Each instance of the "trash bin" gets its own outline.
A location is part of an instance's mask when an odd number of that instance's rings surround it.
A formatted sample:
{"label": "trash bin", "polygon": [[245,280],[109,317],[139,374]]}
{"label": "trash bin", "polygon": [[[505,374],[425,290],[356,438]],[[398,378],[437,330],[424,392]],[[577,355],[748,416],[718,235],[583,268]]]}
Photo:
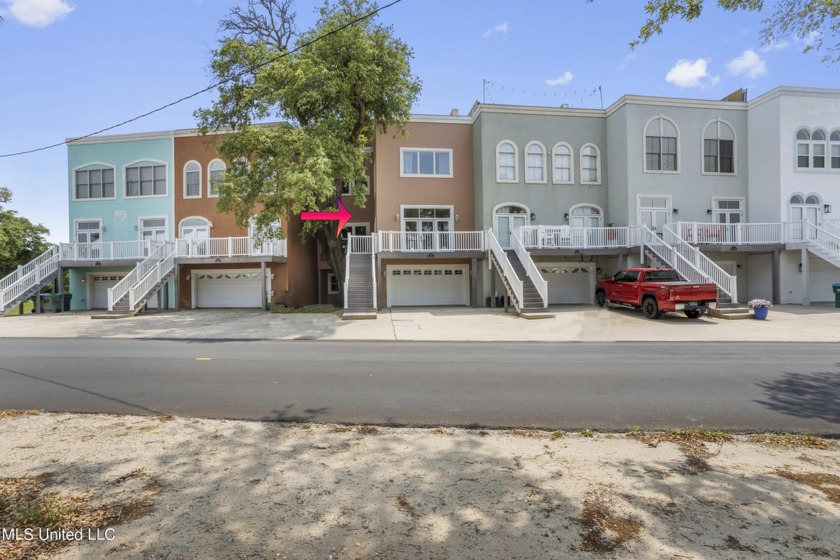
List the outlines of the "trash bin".
{"label": "trash bin", "polygon": [[834,294],[835,294],[835,306],[836,308],[840,308],[840,283],[836,283],[832,285]]}
{"label": "trash bin", "polygon": [[61,295],[61,299],[63,302],[63,311],[70,311],[70,305],[72,297],[72,293],[65,293]]}
{"label": "trash bin", "polygon": [[52,311],[53,309],[54,302],[53,302],[51,294],[47,293],[42,293],[37,296],[40,298],[40,312],[43,313],[48,310]]}

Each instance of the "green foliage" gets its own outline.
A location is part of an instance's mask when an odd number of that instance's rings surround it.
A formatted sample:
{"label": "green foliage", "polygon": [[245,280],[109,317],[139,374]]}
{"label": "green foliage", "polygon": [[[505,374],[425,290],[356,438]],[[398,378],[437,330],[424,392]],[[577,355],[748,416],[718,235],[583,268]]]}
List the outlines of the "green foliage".
{"label": "green foliage", "polygon": [[[0,277],[4,277],[16,269],[18,265],[25,264],[46,250],[49,246],[44,237],[50,231],[41,224],[36,225],[31,223],[28,219],[18,216],[16,211],[6,209],[0,204]],[[8,188],[0,187],[0,203],[9,203],[12,198],[12,193]]]}
{"label": "green foliage", "polygon": [[[840,43],[834,40],[840,33],[840,0],[777,0],[770,15],[763,19],[760,33],[762,41],[769,44],[788,38],[804,39],[803,52],[824,50],[823,61],[829,63],[840,62]],[[730,12],[743,11],[764,12],[765,4],[764,0],[685,0],[647,0],[644,7],[647,18],[636,39],[630,43],[631,47],[648,42],[653,36],[662,34],[664,25],[675,19],[691,22],[701,16],[704,8],[713,1],[720,9]]]}

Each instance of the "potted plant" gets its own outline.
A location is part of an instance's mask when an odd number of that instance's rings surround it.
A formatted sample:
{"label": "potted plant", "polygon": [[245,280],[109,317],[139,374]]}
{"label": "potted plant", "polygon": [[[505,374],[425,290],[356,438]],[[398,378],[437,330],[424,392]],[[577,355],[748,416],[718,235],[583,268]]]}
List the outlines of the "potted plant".
{"label": "potted plant", "polygon": [[764,299],[753,299],[748,302],[748,307],[754,310],[754,318],[762,320],[766,319],[770,307],[772,307],[772,303],[768,300]]}

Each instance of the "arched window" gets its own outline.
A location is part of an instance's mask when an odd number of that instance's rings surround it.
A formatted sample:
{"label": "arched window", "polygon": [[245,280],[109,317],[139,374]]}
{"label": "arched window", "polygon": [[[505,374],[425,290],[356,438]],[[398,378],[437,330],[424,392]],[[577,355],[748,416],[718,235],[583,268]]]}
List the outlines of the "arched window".
{"label": "arched window", "polygon": [[502,141],[497,145],[496,160],[496,168],[497,182],[518,182],[517,148],[515,144],[509,141]]}
{"label": "arched window", "polygon": [[645,172],[652,172],[660,171],[665,172],[678,172],[678,144],[679,134],[675,123],[669,118],[662,116],[657,116],[648,121],[645,127]]}
{"label": "arched window", "polygon": [[580,155],[580,164],[581,184],[601,184],[601,172],[600,168],[601,164],[600,152],[597,146],[593,144],[586,144],[581,148]]}
{"label": "arched window", "polygon": [[830,135],[830,165],[831,169],[840,170],[840,131],[835,130]]}
{"label": "arched window", "polygon": [[208,167],[208,196],[213,197],[218,197],[219,195],[218,184],[223,177],[227,167],[224,161],[217,159],[211,162]]}
{"label": "arched window", "polygon": [[189,161],[184,168],[184,198],[200,198],[202,193],[201,184],[201,165],[195,161]]}
{"label": "arched window", "polygon": [[552,150],[553,156],[553,182],[556,184],[570,184],[574,182],[573,155],[572,149],[567,143],[557,143]]}
{"label": "arched window", "polygon": [[546,161],[545,148],[541,143],[534,141],[526,145],[525,153],[526,155],[526,183],[546,183],[546,172],[545,174]]}
{"label": "arched window", "polygon": [[210,222],[206,218],[196,216],[183,219],[180,224],[179,229],[179,237],[183,239],[204,239],[210,237],[210,230],[212,226]]}
{"label": "arched window", "polygon": [[581,227],[598,228],[603,227],[603,214],[600,208],[596,206],[588,204],[581,204],[571,208],[569,214],[569,225],[572,227]]}
{"label": "arched window", "polygon": [[[796,132],[797,156],[797,168],[804,169],[825,169],[826,165],[827,137],[825,131],[817,129],[810,133],[806,128],[801,128]],[[840,165],[840,148],[838,148],[838,165]]]}
{"label": "arched window", "polygon": [[712,173],[731,174],[735,173],[735,166],[734,143],[735,138],[734,131],[730,125],[719,119],[706,124],[703,135],[703,173]]}

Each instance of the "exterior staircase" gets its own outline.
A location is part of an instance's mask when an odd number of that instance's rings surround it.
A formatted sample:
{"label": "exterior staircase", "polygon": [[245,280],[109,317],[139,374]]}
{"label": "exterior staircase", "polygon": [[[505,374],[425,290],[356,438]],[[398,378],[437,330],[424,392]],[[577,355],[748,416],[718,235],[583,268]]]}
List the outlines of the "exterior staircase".
{"label": "exterior staircase", "polygon": [[174,275],[175,269],[174,263],[176,254],[175,244],[171,242],[164,242],[159,245],[127,275],[116,285],[108,290],[108,310],[106,315],[97,318],[112,318],[134,316],[141,312],[147,301],[161,289],[166,282]]}
{"label": "exterior staircase", "polygon": [[[510,296],[520,316],[529,319],[554,317],[547,309],[547,286],[537,270],[528,253],[521,249],[517,252],[516,248],[505,250],[501,248],[492,230],[488,230],[489,260],[498,271],[507,292]],[[511,239],[512,244],[516,244],[519,240],[513,235]],[[523,263],[519,255],[523,254],[527,261]],[[534,281],[542,283],[542,292]],[[529,276],[528,271],[529,265],[533,272]]]}
{"label": "exterior staircase", "polygon": [[375,272],[375,236],[357,236],[349,235],[348,239],[345,268],[344,303],[343,319],[376,319],[377,303]]}
{"label": "exterior staircase", "polygon": [[20,267],[15,271],[0,280],[0,315],[3,315],[19,304],[37,293],[48,283],[57,277],[59,254],[58,245],[52,247],[28,263]]}
{"label": "exterior staircase", "polygon": [[840,267],[840,233],[840,229],[832,224],[828,224],[825,229],[809,223],[806,228],[808,241],[807,248],[810,252],[816,255],[837,267]]}

